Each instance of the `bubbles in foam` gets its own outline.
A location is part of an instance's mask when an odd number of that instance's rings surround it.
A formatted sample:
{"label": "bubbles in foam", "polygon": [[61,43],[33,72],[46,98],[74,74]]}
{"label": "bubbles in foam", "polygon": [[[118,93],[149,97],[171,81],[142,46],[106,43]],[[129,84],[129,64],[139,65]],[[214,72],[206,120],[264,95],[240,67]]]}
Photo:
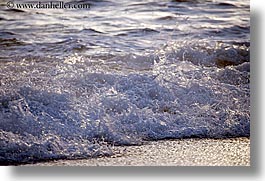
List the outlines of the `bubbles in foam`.
{"label": "bubbles in foam", "polygon": [[[169,47],[155,54],[146,56],[149,63],[144,62],[144,56],[133,55],[116,57],[110,60],[95,61],[84,57],[74,56],[70,57],[64,61],[53,59],[46,59],[35,57],[13,62],[3,63],[0,70],[1,77],[0,102],[0,143],[1,149],[0,158],[1,162],[24,162],[36,160],[59,158],[71,158],[114,154],[108,145],[114,144],[125,145],[142,143],[143,141],[170,138],[205,137],[218,138],[240,136],[249,136],[250,128],[249,71],[248,48],[238,47],[221,48],[208,46],[186,45],[182,47],[178,45]],[[222,66],[218,66],[217,59],[220,54],[228,61],[232,56],[236,63]],[[148,69],[141,69],[141,60]],[[107,66],[114,63],[121,68]],[[130,67],[137,60],[136,66]]]}

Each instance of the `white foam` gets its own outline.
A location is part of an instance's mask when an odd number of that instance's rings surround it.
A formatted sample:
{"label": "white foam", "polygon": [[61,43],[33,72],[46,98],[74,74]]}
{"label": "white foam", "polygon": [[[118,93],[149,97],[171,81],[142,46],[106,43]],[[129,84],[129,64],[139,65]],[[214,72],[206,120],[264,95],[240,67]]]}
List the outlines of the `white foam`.
{"label": "white foam", "polygon": [[[2,63],[0,71],[1,76],[0,105],[1,161],[23,161],[69,157],[95,156],[102,154],[112,154],[111,150],[105,143],[125,145],[130,144],[138,144],[146,140],[153,140],[169,138],[204,137],[220,138],[225,137],[250,136],[250,102],[250,98],[248,62],[241,65],[240,62],[245,60],[240,59],[238,66],[218,67],[215,62],[219,50],[215,48],[196,49],[188,46],[184,48],[173,48],[147,56],[147,64],[143,56],[132,55],[116,57],[109,62],[105,60],[97,61],[75,55],[63,61],[52,59],[43,59],[35,57],[21,61],[6,63]],[[142,62],[149,69],[138,69]],[[111,63],[116,63],[119,68],[107,67]],[[137,63],[135,68],[130,68],[135,59]],[[221,51],[229,54],[230,49]]]}

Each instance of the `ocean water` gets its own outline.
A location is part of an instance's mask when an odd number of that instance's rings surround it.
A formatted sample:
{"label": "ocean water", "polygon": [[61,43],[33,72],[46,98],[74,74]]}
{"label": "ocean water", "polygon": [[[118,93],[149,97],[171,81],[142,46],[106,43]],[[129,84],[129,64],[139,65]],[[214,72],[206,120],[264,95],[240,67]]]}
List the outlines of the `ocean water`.
{"label": "ocean water", "polygon": [[90,9],[6,9],[6,1],[1,0],[0,13],[0,164],[13,164],[64,158],[72,159],[113,155],[112,147],[116,145],[130,145],[145,144],[153,140],[188,138],[222,138],[250,136],[250,9],[248,0],[205,0],[151,0],[139,1],[123,0],[119,1],[109,0],[100,1],[96,0],[68,1],[78,3],[90,3]]}

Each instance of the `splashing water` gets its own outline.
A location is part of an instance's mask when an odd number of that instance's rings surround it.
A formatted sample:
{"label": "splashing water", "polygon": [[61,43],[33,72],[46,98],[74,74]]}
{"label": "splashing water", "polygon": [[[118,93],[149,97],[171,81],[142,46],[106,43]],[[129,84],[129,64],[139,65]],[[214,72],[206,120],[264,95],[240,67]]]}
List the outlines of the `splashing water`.
{"label": "splashing water", "polygon": [[[0,163],[24,163],[32,161],[66,158],[94,157],[113,154],[112,145],[128,145],[141,144],[145,141],[173,138],[220,138],[250,136],[250,100],[249,25],[248,2],[233,1],[225,3],[217,1],[196,2],[182,1],[146,1],[141,3],[122,1],[114,12],[111,11],[116,2],[108,1],[87,1],[92,3],[90,11],[78,14],[74,11],[63,10],[58,12],[48,10],[37,16],[35,10],[27,10],[20,12],[25,14],[20,25],[18,15],[10,15],[6,9],[1,9],[0,24],[6,25],[0,33],[1,42],[0,79]],[[51,30],[43,30],[44,22],[49,20]],[[33,15],[40,24],[35,24],[28,18]],[[61,23],[61,13],[66,13],[64,23]],[[83,20],[93,24],[82,27]],[[16,30],[10,30],[12,26],[18,26]],[[100,12],[103,6],[106,12]],[[136,14],[132,17],[128,17],[132,13]],[[142,23],[143,27],[136,27]],[[115,14],[120,11],[124,14]],[[58,33],[62,26],[63,31]],[[44,34],[46,38],[40,39]]]}

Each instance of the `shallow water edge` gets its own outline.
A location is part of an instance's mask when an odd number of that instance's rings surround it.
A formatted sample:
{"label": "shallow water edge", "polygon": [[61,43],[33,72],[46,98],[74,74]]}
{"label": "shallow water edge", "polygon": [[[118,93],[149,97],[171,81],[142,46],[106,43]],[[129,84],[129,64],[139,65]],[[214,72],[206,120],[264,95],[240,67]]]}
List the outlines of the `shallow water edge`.
{"label": "shallow water edge", "polygon": [[250,166],[250,139],[246,137],[240,137],[242,138],[220,139],[188,139],[170,140],[166,140],[151,142],[145,145],[124,147],[125,146],[116,147],[115,150],[117,154],[109,157],[90,158],[86,159],[64,160],[59,160],[23,165],[26,166]]}

